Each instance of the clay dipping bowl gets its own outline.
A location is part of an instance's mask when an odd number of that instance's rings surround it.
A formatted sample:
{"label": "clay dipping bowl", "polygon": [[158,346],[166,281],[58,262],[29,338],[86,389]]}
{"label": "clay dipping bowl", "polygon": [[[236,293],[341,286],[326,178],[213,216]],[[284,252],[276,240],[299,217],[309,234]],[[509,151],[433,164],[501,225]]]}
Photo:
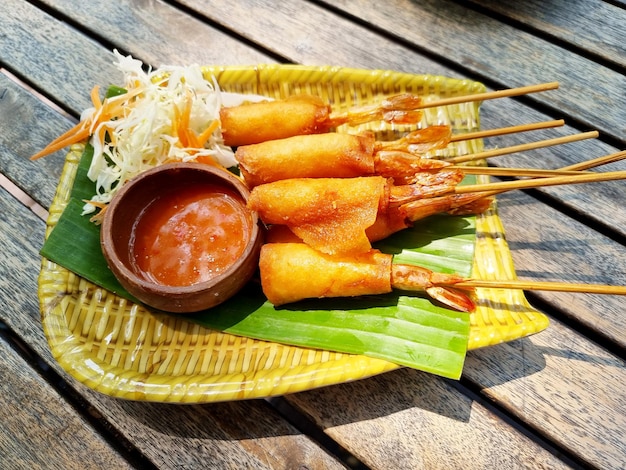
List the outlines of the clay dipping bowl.
{"label": "clay dipping bowl", "polygon": [[[234,175],[223,169],[197,163],[173,163],[160,166],[144,172],[124,185],[114,197],[107,207],[101,228],[101,245],[104,256],[110,268],[123,287],[140,301],[149,306],[159,310],[176,313],[191,313],[214,307],[236,294],[251,278],[258,267],[259,252],[263,241],[263,233],[257,214],[246,208],[249,192],[246,186]],[[239,243],[243,251],[230,261],[213,277],[188,284],[164,283],[140,268],[135,255],[139,222],[145,215],[148,207],[157,207],[165,195],[181,192],[190,187],[210,187],[215,191],[237,196],[238,209],[249,222],[248,229],[227,235]],[[205,235],[200,231],[199,236]]]}

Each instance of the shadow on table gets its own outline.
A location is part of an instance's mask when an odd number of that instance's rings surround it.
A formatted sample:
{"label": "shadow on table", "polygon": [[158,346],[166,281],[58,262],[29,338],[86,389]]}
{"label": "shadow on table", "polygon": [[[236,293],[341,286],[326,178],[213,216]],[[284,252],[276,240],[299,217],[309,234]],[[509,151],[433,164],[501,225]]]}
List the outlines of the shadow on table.
{"label": "shadow on table", "polygon": [[[288,396],[286,400],[309,416],[322,427],[335,426],[397,414],[417,408],[451,420],[468,423],[474,399],[460,391],[457,382],[424,372],[405,368],[358,381],[321,388]],[[124,401],[118,402],[128,415],[137,421],[139,426],[146,426],[158,432],[173,436],[212,439],[246,439],[295,433],[294,429],[286,425],[275,412],[268,413],[269,404],[262,400],[250,400],[202,405],[179,405]],[[545,365],[542,351],[526,340],[518,340],[524,343],[524,353],[523,366],[520,366],[518,354],[510,354],[498,347],[487,348],[481,355],[493,353],[500,371],[499,381],[514,380],[541,370]],[[471,351],[466,362],[473,374],[481,373]],[[496,380],[490,375],[489,386],[496,385]]]}
{"label": "shadow on table", "polygon": [[281,417],[281,413],[291,422],[305,421],[322,429],[383,418],[394,420],[423,420],[462,424],[470,423],[477,390],[514,382],[542,371],[546,366],[546,357],[555,356],[624,368],[624,363],[571,350],[534,344],[530,337],[511,342],[470,352],[466,361],[463,380],[459,382],[408,368],[397,370],[366,379],[312,390],[270,400],[254,400],[198,405],[177,405],[123,401],[115,401],[137,422],[138,428],[148,427],[160,434],[175,437],[215,440],[241,440],[302,434],[295,428]]}
{"label": "shadow on table", "polygon": [[[329,426],[336,426],[362,420],[370,420],[399,413],[408,412],[414,407],[442,418],[462,422],[469,422],[473,403],[472,393],[464,394],[462,383],[412,369],[401,369],[369,379],[306,392],[288,398],[310,414],[314,412],[319,414],[321,420]],[[503,364],[502,380],[513,380],[536,373],[545,367],[545,361],[541,351],[528,342],[524,368],[515,367],[513,358]],[[473,352],[469,352],[468,361],[471,361]],[[499,347],[487,348],[496,351]],[[312,409],[311,401],[316,405]],[[327,406],[321,406],[325,401]]]}
{"label": "shadow on table", "polygon": [[[278,402],[290,403],[290,410],[300,416],[285,417],[295,423],[305,415],[318,426],[324,428],[406,413],[413,417],[416,409],[425,411],[436,419],[452,420],[464,423],[469,421],[474,399],[460,391],[459,386],[455,381],[412,369],[405,368],[358,381],[326,387],[278,398]],[[180,405],[113,400],[112,406],[121,407],[136,425],[136,431],[130,430],[125,432],[153,432],[174,438],[193,438],[197,440],[238,440],[299,434],[298,430],[289,424],[280,414],[285,412],[272,401],[258,400],[239,401],[201,405]],[[532,350],[532,343],[527,343],[525,368],[516,368],[513,358],[505,362],[509,381],[541,370],[544,364],[541,352]]]}

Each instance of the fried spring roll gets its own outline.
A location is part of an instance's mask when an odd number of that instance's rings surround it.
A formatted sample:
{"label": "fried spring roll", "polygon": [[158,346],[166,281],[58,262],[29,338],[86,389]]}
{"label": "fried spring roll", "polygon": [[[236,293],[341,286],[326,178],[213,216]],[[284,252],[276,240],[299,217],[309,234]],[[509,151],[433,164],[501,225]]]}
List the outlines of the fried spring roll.
{"label": "fried spring roll", "polygon": [[372,247],[364,230],[375,222],[379,211],[385,211],[389,198],[389,189],[385,177],[369,177],[341,179],[337,178],[299,179],[289,179],[254,187],[248,200],[248,207],[257,212],[265,224],[287,225],[294,233],[308,244],[323,252],[331,254],[367,251]]}
{"label": "fried spring roll", "polygon": [[463,311],[473,311],[476,305],[468,295],[473,292],[473,288],[454,288],[465,279],[455,274],[438,273],[419,266],[393,263],[393,256],[376,250],[350,255],[330,255],[321,253],[303,243],[270,243],[262,246],[259,265],[263,292],[271,303],[277,306],[310,298],[348,297],[385,294],[397,289],[414,292],[424,292],[445,305]]}
{"label": "fried spring roll", "polygon": [[288,138],[239,147],[235,154],[246,183],[251,188],[262,184],[290,178],[314,178],[333,177],[344,178],[374,175],[376,170],[374,157],[375,138],[368,136],[334,133],[301,135]]}
{"label": "fried spring roll", "polygon": [[284,100],[266,101],[222,108],[220,112],[220,118],[223,137],[226,145],[233,146],[246,145],[303,134],[327,132],[330,124],[328,119],[330,112],[330,107],[317,97],[308,95],[297,95]]}
{"label": "fried spring roll", "polygon": [[319,252],[302,243],[273,243],[262,246],[259,264],[263,291],[270,302],[276,306],[308,298],[338,297],[381,294],[391,292],[391,267],[392,257],[375,250],[348,256],[327,255]]}
{"label": "fried spring roll", "polygon": [[450,164],[443,161],[419,156],[433,149],[446,147],[451,135],[449,126],[430,126],[412,132],[395,141],[376,141],[374,136],[369,134],[357,135],[332,132],[321,134],[301,135],[249,145],[240,146],[234,154],[245,180],[250,188],[263,184],[289,178],[310,178],[331,177],[346,178],[376,175],[394,178],[395,181],[407,184],[416,179],[421,172],[432,172],[441,170]]}

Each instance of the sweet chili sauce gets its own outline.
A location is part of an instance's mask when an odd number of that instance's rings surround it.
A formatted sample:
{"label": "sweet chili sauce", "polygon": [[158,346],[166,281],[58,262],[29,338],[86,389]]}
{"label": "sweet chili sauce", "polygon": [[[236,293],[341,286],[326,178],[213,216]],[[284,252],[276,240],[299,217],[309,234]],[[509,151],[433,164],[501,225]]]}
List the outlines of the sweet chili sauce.
{"label": "sweet chili sauce", "polygon": [[160,284],[172,286],[187,286],[212,279],[232,265],[243,253],[252,233],[252,219],[241,196],[233,190],[224,187],[202,183],[193,183],[175,191],[167,191],[155,198],[145,209],[135,223],[131,240],[131,259],[138,271],[147,279]]}

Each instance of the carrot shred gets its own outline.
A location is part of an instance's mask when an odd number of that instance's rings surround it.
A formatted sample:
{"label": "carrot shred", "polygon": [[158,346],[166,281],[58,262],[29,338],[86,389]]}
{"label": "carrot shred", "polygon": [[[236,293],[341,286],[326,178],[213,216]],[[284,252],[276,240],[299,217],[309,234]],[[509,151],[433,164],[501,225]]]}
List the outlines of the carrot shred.
{"label": "carrot shred", "polygon": [[217,129],[219,125],[219,121],[216,119],[212,121],[212,122],[198,137],[198,147],[204,147],[206,143],[215,130]]}
{"label": "carrot shred", "polygon": [[53,145],[54,145],[59,142],[65,140],[72,135],[79,131],[85,124],[84,122],[79,122],[74,126],[64,133],[60,135],[56,138],[50,142],[48,144],[46,147]]}
{"label": "carrot shred", "polygon": [[89,200],[83,200],[84,203],[88,203],[94,206],[98,209],[100,209],[100,211],[91,217],[90,218],[90,222],[100,225],[104,217],[104,214],[107,208],[107,204],[101,202]]}
{"label": "carrot shred", "polygon": [[44,148],[44,149],[30,157],[31,160],[36,160],[43,157],[69,146],[82,141],[88,138],[90,134],[89,128],[78,125],[71,129],[72,133],[67,133],[68,135],[64,138],[53,142]]}
{"label": "carrot shred", "polygon": [[197,157],[196,158],[196,162],[201,164],[205,164],[220,168],[225,169],[225,167],[217,162],[211,157],[206,155],[201,155]]}
{"label": "carrot shred", "polygon": [[200,146],[197,134],[192,129],[188,128],[187,132],[188,144],[188,148],[200,149]]}
{"label": "carrot shred", "polygon": [[43,149],[29,158],[32,160],[36,160],[62,149],[85,140],[90,136],[95,128],[101,123],[112,119],[122,114],[126,106],[129,106],[131,100],[145,90],[142,86],[129,91],[125,94],[101,101],[99,97],[99,88],[96,84],[91,92],[91,99],[96,110],[92,118],[80,122],[70,129],[52,141]]}
{"label": "carrot shred", "polygon": [[92,88],[91,95],[91,100],[96,110],[100,110],[102,108],[103,104],[99,96],[100,86],[96,85]]}

